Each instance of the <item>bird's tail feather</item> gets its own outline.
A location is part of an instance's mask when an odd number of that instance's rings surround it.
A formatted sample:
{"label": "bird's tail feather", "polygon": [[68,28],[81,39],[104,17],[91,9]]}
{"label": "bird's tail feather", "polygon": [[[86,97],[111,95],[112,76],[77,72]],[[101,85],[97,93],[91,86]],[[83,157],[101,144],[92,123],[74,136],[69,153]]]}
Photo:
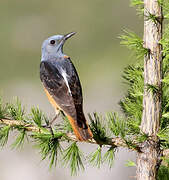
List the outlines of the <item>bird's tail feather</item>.
{"label": "bird's tail feather", "polygon": [[77,121],[70,116],[67,116],[71,125],[76,136],[78,140],[83,141],[87,141],[87,140],[92,138],[93,136],[93,135],[87,123],[88,122],[83,122],[85,123],[85,127],[87,128],[79,127]]}

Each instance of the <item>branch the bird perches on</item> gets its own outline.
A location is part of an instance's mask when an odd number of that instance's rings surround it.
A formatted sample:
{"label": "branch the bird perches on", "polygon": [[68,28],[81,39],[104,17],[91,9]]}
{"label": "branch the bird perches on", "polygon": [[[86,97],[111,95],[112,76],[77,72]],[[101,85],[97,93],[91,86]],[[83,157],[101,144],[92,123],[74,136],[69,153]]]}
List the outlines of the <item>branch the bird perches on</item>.
{"label": "branch the bird perches on", "polygon": [[[30,124],[28,124],[18,120],[4,119],[0,119],[0,124],[8,125],[12,127],[17,126],[23,126],[23,128],[27,131],[39,133],[44,133],[44,132],[46,133],[47,132],[43,130],[48,128],[41,128],[37,126]],[[111,138],[106,141],[108,142],[100,143],[102,142],[97,142],[97,141],[93,139],[89,139],[88,141],[84,141],[87,143],[103,145],[107,145],[121,147],[126,147],[127,149],[127,146],[123,139],[119,137],[115,137],[117,138]],[[75,142],[79,141],[80,142],[73,133],[63,133],[62,137],[63,136],[64,136],[68,137],[66,138],[72,141],[77,141]]]}

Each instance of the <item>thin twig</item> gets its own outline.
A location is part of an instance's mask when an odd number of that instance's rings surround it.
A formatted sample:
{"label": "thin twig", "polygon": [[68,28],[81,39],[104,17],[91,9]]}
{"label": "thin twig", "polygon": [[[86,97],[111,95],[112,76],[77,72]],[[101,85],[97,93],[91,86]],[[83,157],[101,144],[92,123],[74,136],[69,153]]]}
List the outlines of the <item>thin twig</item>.
{"label": "thin twig", "polygon": [[0,123],[3,124],[11,126],[24,126],[25,130],[33,132],[37,132],[42,133],[42,129],[31,124],[27,124],[19,120],[4,119],[0,119]]}
{"label": "thin twig", "polygon": [[[25,123],[22,121],[18,120],[4,119],[0,119],[0,124],[3,124],[8,125],[12,127],[17,126],[23,126],[25,130],[32,132],[45,133],[46,133],[46,131],[42,130],[46,128],[41,128],[36,126],[32,124]],[[99,143],[93,139],[88,139],[90,140],[84,142],[88,143],[102,145],[108,145],[116,147],[120,147],[129,148],[123,139],[119,137],[115,137],[117,138],[109,138],[106,142],[100,143],[99,141]],[[80,142],[73,133],[66,133],[66,138],[72,141],[78,141]],[[131,150],[136,150],[134,151],[138,150],[136,148],[132,148]]]}

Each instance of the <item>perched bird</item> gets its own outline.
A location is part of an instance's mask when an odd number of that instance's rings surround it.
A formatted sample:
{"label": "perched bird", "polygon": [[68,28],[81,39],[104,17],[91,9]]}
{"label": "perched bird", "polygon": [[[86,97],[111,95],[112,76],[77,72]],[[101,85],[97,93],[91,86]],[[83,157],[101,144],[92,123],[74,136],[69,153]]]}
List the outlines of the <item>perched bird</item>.
{"label": "perched bird", "polygon": [[60,111],[61,111],[66,115],[69,120],[73,130],[78,140],[85,141],[89,139],[93,136],[91,131],[88,125],[85,117],[83,111],[83,101],[82,90],[79,78],[76,70],[69,56],[65,55],[63,52],[63,46],[66,40],[75,34],[75,32],[72,32],[65,35],[55,35],[50,37],[43,42],[42,47],[42,53],[40,67],[40,78],[44,87],[44,89],[50,102],[55,109],[56,113],[56,117],[58,116]]}

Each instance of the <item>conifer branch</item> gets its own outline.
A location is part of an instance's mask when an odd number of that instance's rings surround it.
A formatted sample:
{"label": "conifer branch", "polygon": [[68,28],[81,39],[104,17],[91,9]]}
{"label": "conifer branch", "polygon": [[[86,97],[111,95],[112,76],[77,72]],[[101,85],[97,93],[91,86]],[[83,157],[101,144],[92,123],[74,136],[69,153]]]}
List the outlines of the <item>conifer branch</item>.
{"label": "conifer branch", "polygon": [[20,126],[24,127],[24,128],[26,131],[37,132],[41,133],[42,131],[42,129],[31,124],[27,124],[22,122],[22,121],[17,120],[5,119],[0,119],[0,124],[3,124],[8,125],[12,127]]}
{"label": "conifer branch", "polygon": [[[32,132],[41,133],[46,133],[47,128],[43,128],[36,126],[32,124],[24,123],[23,121],[7,119],[0,119],[0,124],[8,125],[12,127],[14,127],[21,126],[24,130]],[[129,147],[125,141],[121,138],[120,137],[117,137],[113,138],[106,138],[108,139],[104,142],[97,142],[96,140],[92,139],[91,139],[85,142],[88,143],[93,144],[97,144],[101,146],[103,145],[107,145],[115,147],[120,147],[129,148]],[[63,136],[67,139],[71,141],[77,142],[79,141],[73,133],[64,133],[60,135]],[[130,147],[130,149],[134,151],[138,150],[138,148],[136,144],[135,144],[134,148]]]}

